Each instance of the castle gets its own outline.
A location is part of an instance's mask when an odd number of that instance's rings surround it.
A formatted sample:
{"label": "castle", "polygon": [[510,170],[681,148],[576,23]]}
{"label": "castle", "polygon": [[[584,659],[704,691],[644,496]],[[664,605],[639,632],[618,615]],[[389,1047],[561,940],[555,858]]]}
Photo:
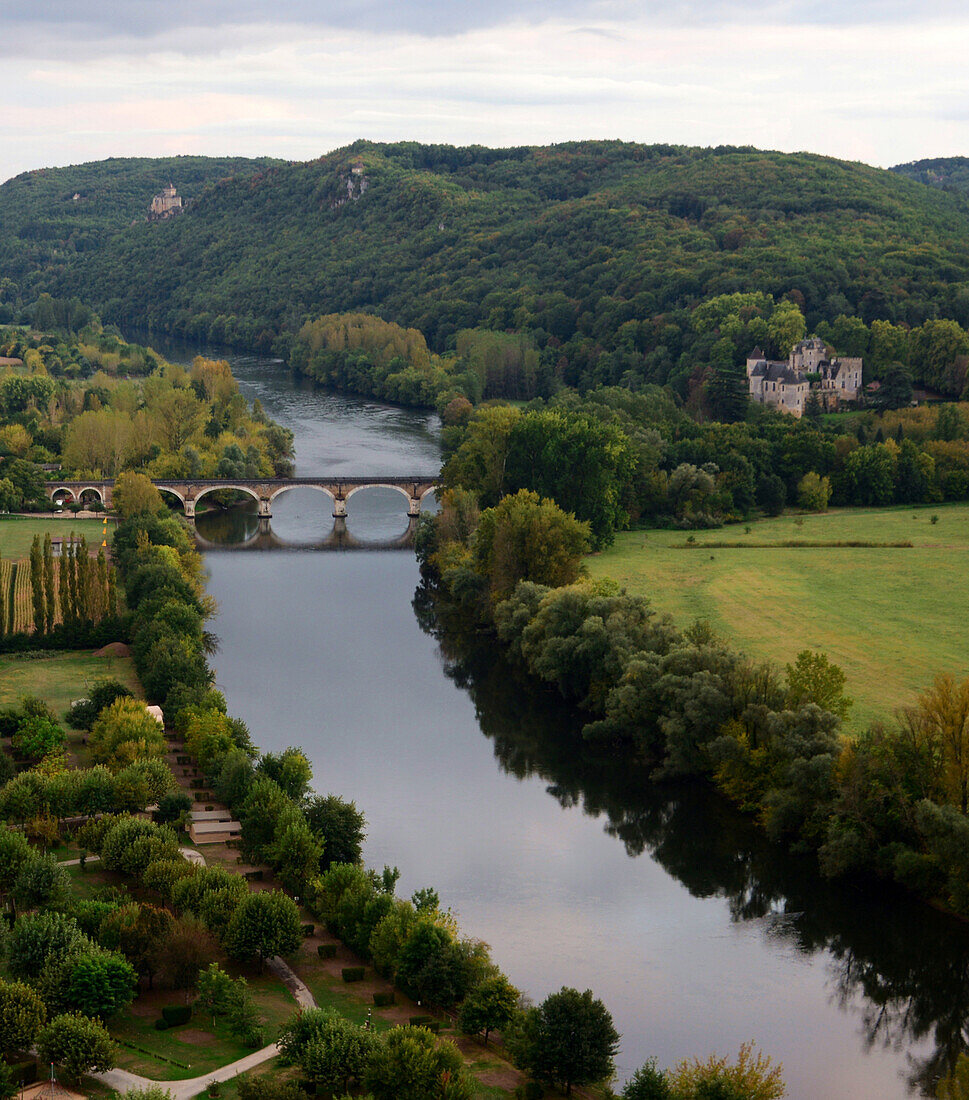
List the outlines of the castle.
{"label": "castle", "polygon": [[152,198],[149,215],[150,219],[166,218],[182,213],[182,198],[177,195],[174,185],[170,182],[161,193],[157,194]]}
{"label": "castle", "polygon": [[768,361],[760,348],[756,348],[748,355],[746,367],[750,399],[798,417],[802,417],[810,392],[816,394],[822,411],[835,411],[842,401],[856,400],[862,387],[862,358],[829,358],[823,341],[815,336],[794,345],[787,361]]}

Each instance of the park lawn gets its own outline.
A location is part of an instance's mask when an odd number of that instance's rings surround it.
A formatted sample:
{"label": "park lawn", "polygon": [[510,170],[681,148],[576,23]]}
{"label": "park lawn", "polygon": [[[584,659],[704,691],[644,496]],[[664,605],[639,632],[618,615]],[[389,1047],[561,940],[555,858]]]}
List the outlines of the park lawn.
{"label": "park lawn", "polygon": [[[682,629],[695,619],[706,619],[717,632],[750,656],[785,665],[802,649],[821,650],[846,671],[848,695],[855,700],[846,727],[856,731],[874,719],[890,719],[897,707],[910,703],[940,672],[965,677],[969,660],[966,624],[969,620],[969,569],[969,504],[941,506],[834,510],[825,514],[789,515],[752,522],[748,535],[743,524],[697,532],[659,530],[622,532],[611,549],[586,560],[592,578],[612,578],[631,593],[647,596],[658,610],[670,613]],[[771,545],[790,540],[822,542],[864,541],[882,543],[912,541],[912,548],[786,547]],[[717,548],[709,543],[742,543],[743,548]],[[685,548],[692,533],[694,548]]]}
{"label": "park lawn", "polygon": [[85,696],[89,688],[100,679],[116,679],[123,683],[139,698],[142,694],[131,657],[97,656],[92,650],[57,653],[8,655],[0,656],[0,708],[16,707],[22,695],[31,694],[44,699],[59,721],[63,721],[65,712],[72,701]]}
{"label": "park lawn", "polygon": [[[61,516],[38,518],[14,515],[0,515],[0,557],[15,560],[28,559],[33,538],[38,534],[42,542],[48,532],[53,536],[66,537],[73,531],[77,536],[84,535],[89,547],[97,548],[102,541],[103,519],[80,519],[70,514]],[[114,526],[114,519],[108,519],[109,536]]]}
{"label": "park lawn", "polygon": [[[112,1037],[119,1042],[117,1066],[154,1080],[181,1080],[199,1076],[251,1054],[252,1050],[231,1035],[224,1021],[218,1019],[213,1026],[210,1016],[201,1013],[182,1026],[161,1031],[155,1029],[154,1024],[160,1013],[161,1004],[182,1004],[181,994],[169,991],[159,995],[146,994],[138,998],[126,1012],[108,1026]],[[289,1020],[297,1008],[295,1000],[280,980],[271,974],[247,976],[248,985],[263,1025],[266,1043],[275,1041],[283,1024]]]}

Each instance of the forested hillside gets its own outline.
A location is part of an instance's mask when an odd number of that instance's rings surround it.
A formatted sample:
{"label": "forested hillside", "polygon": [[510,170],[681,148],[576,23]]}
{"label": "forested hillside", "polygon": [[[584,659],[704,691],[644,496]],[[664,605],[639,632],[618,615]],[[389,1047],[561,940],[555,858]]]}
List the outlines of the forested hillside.
{"label": "forested hillside", "polygon": [[159,158],[117,158],[60,168],[41,169],[20,174],[0,186],[0,276],[17,282],[39,271],[73,262],[78,255],[100,248],[111,235],[145,219],[152,196],[171,181],[186,203],[195,200],[210,183],[237,173],[249,175],[281,162],[266,158],[181,156]]}
{"label": "forested hillside", "polygon": [[944,157],[924,159],[894,166],[890,170],[914,180],[935,187],[965,193],[969,192],[969,157]]}
{"label": "forested hillside", "polygon": [[[788,155],[733,148],[697,149],[601,141],[505,150],[359,142],[314,161],[241,172],[206,189],[182,216],[164,222],[127,224],[114,234],[83,233],[80,203],[51,204],[27,223],[10,212],[22,208],[25,176],[0,187],[0,253],[9,297],[22,309],[44,292],[83,298],[111,321],[243,346],[287,350],[304,321],[323,314],[362,310],[419,330],[435,353],[450,348],[461,331],[480,328],[524,334],[559,381],[582,387],[640,379],[673,384],[682,394],[699,355],[690,315],[699,302],[731,291],[764,292],[803,308],[809,330],[843,315],[913,327],[938,316],[969,324],[969,199],[907,180],[897,173],[807,154]],[[190,191],[180,172],[167,165],[129,201],[142,212],[158,182],[171,176],[180,190]],[[77,187],[63,178],[62,196]],[[37,241],[69,241],[57,249]],[[124,193],[142,187],[126,179]]]}

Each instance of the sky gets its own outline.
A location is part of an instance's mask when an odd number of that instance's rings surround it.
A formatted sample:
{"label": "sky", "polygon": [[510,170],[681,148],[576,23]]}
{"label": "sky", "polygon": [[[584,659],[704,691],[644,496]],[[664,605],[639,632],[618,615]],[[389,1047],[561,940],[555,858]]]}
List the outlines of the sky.
{"label": "sky", "polygon": [[695,145],[746,144],[785,151],[806,150],[884,166],[928,156],[969,155],[969,7],[961,0],[602,0],[355,0],[0,0],[3,71],[0,81],[0,181],[25,170],[120,156],[195,154],[312,158],[359,138],[508,146],[598,137]]}

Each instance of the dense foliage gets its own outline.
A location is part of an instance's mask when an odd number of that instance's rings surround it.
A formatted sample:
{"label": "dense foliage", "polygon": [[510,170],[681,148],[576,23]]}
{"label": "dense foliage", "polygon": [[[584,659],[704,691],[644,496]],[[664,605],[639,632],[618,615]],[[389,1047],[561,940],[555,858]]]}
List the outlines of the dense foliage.
{"label": "dense foliage", "polygon": [[[733,291],[762,292],[802,305],[810,327],[843,315],[915,326],[939,316],[969,324],[969,208],[961,196],[926,187],[892,172],[812,155],[603,142],[500,149],[359,142],[311,162],[240,172],[204,192],[183,215],[166,222],[132,224],[129,209],[113,233],[84,233],[86,202],[71,200],[78,186],[68,169],[21,177],[0,187],[0,257],[8,308],[15,312],[47,290],[63,301],[80,294],[109,319],[252,348],[286,347],[307,318],[364,310],[421,332],[434,352],[458,346],[458,334],[473,328],[526,338],[520,350],[490,345],[461,353],[507,393],[530,398],[557,378],[571,384],[617,383],[624,376],[664,383],[693,369],[680,361],[692,308],[701,300]],[[144,210],[160,177],[144,178],[145,162],[111,162],[85,167],[91,178],[117,179],[126,168]],[[164,166],[179,187],[178,167]]]}

